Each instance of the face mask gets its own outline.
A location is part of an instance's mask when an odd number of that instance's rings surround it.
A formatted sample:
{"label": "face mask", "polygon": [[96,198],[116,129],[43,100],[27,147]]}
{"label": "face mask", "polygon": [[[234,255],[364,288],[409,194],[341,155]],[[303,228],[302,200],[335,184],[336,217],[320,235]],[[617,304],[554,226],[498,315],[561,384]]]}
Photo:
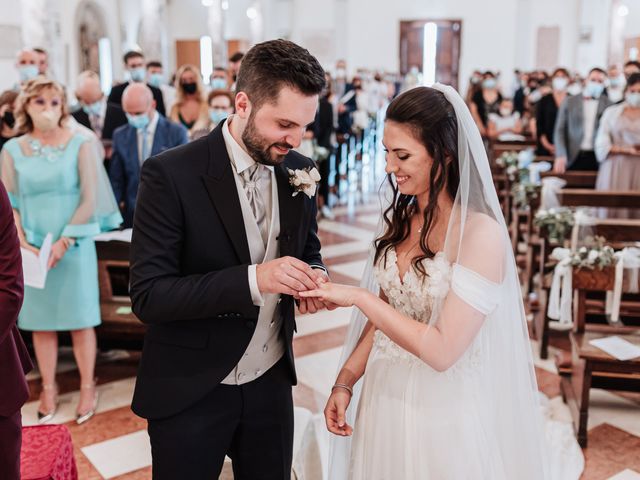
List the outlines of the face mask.
{"label": "face mask", "polygon": [[614,77],[610,79],[610,86],[614,88],[619,88],[624,86],[624,82],[623,78],[619,77]]}
{"label": "face mask", "polygon": [[163,75],[164,74],[158,73],[153,73],[149,75],[148,84],[157,88],[158,88],[162,85],[164,80]]}
{"label": "face mask", "polygon": [[580,95],[582,92],[582,86],[578,83],[573,83],[568,87],[567,92],[571,95]]}
{"label": "face mask", "polygon": [[486,78],[482,83],[483,88],[490,89],[492,89],[496,87],[497,83],[495,79],[491,78]]}
{"label": "face mask", "polygon": [[227,83],[225,79],[221,78],[213,78],[211,82],[211,88],[214,90],[221,90],[226,89],[227,85]]}
{"label": "face mask", "polygon": [[564,77],[557,77],[552,79],[552,87],[554,91],[558,91],[561,92],[566,90],[568,85],[568,79]]}
{"label": "face mask", "polygon": [[48,131],[53,129],[57,127],[60,119],[61,114],[59,112],[55,112],[51,110],[46,110],[41,112],[33,113],[28,112],[31,119],[35,128],[42,131]]}
{"label": "face mask", "polygon": [[585,95],[591,97],[596,98],[596,99],[600,97],[604,89],[604,85],[601,84],[597,82],[592,81],[588,81],[586,86],[585,89]]}
{"label": "face mask", "polygon": [[180,84],[180,85],[184,91],[184,93],[186,93],[190,95],[197,92],[195,91],[198,89],[198,85],[194,82],[189,82],[191,83],[184,83]]}
{"label": "face mask", "polygon": [[542,97],[542,92],[538,89],[535,90],[529,94],[529,101],[533,103],[537,103]]}
{"label": "face mask", "polygon": [[25,65],[18,67],[20,81],[24,83],[25,82],[34,78],[38,75],[39,71],[37,66],[33,65]]}
{"label": "face mask", "polygon": [[99,116],[102,110],[102,101],[98,101],[88,105],[83,105],[82,108],[87,115],[92,115]]}
{"label": "face mask", "polygon": [[632,107],[636,108],[640,108],[640,93],[638,92],[628,92],[625,97],[626,103]]}
{"label": "face mask", "polygon": [[480,83],[481,82],[481,78],[476,76],[472,76],[471,79],[471,83],[475,85]]}
{"label": "face mask", "polygon": [[338,68],[337,70],[336,68],[336,77],[339,78],[346,78],[346,70],[342,68]]}
{"label": "face mask", "polygon": [[9,110],[7,110],[2,117],[2,122],[8,126],[9,128],[13,128],[15,124],[15,118],[13,112]]}
{"label": "face mask", "polygon": [[136,67],[138,68],[129,69],[129,73],[132,81],[135,82],[140,82],[144,81],[146,73],[145,68],[143,67]]}
{"label": "face mask", "polygon": [[500,115],[503,117],[507,117],[511,115],[512,113],[511,109],[509,108],[501,108],[499,111]]}
{"label": "face mask", "polygon": [[139,130],[145,129],[149,125],[150,121],[148,114],[131,115],[127,113],[128,123],[133,127]]}
{"label": "face mask", "polygon": [[227,111],[223,110],[215,109],[213,109],[209,111],[209,115],[210,119],[213,123],[217,124],[226,119],[229,115]]}

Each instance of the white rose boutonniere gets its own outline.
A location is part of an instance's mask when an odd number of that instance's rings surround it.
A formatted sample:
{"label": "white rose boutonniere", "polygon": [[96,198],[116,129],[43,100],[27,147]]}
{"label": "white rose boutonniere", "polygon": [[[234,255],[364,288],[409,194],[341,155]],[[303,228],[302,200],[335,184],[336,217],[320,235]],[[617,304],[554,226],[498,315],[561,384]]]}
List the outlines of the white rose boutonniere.
{"label": "white rose boutonniere", "polygon": [[317,185],[321,178],[321,177],[318,171],[315,167],[308,167],[304,169],[297,169],[295,170],[287,169],[289,176],[289,182],[294,190],[292,196],[295,196],[301,192],[305,194],[311,199],[315,194],[317,189]]}

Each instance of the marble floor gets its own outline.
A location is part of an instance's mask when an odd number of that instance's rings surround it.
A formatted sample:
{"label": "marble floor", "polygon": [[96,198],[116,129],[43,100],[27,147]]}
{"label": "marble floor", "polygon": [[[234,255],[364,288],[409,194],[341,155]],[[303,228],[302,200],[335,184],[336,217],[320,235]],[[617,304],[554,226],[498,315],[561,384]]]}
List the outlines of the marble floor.
{"label": "marble floor", "polygon": [[[79,427],[72,420],[78,396],[78,378],[71,351],[62,349],[58,380],[62,394],[60,410],[53,421],[68,425],[73,438],[80,479],[151,479],[151,458],[145,421],[132,413],[130,407],[139,352],[111,351],[100,355],[97,368],[100,397],[98,413],[92,420]],[[595,389],[592,393],[589,423],[589,447],[584,450],[586,464],[583,480],[640,480],[640,397]],[[350,318],[349,309],[298,316],[298,332],[294,342],[299,383],[294,389],[295,405],[311,412],[321,457],[326,458],[328,435],[323,428],[321,413],[337,369],[341,348]],[[368,256],[367,249],[375,230],[378,219],[378,209],[374,202],[337,208],[335,221],[320,221],[319,232],[323,246],[323,254],[334,281],[356,285],[360,279]],[[549,398],[558,418],[568,420],[568,412],[561,399],[559,386],[560,380],[553,362],[536,359],[536,370],[540,390]],[[24,421],[26,425],[35,424],[39,383],[38,373],[34,372],[29,377],[31,400],[23,409]],[[553,343],[550,359],[556,349],[567,345]]]}

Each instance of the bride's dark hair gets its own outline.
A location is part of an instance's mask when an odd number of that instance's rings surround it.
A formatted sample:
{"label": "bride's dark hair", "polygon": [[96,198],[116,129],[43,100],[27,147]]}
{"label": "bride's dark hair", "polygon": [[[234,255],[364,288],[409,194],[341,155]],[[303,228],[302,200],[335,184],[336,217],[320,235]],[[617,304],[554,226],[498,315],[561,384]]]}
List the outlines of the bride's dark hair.
{"label": "bride's dark hair", "polygon": [[[433,160],[429,180],[429,197],[426,208],[422,213],[424,221],[419,242],[422,254],[412,259],[413,266],[423,275],[427,275],[421,261],[426,258],[433,258],[435,254],[428,246],[427,237],[438,212],[438,196],[445,189],[453,201],[459,185],[458,146],[457,120],[453,106],[440,91],[426,87],[416,87],[400,95],[390,103],[386,113],[386,121],[390,121],[409,127],[414,137],[422,143]],[[409,236],[411,216],[416,212],[417,202],[414,196],[401,194],[389,174],[387,178],[393,192],[393,201],[384,214],[386,228],[384,234],[376,240],[375,262],[386,256],[389,249],[403,242]]]}

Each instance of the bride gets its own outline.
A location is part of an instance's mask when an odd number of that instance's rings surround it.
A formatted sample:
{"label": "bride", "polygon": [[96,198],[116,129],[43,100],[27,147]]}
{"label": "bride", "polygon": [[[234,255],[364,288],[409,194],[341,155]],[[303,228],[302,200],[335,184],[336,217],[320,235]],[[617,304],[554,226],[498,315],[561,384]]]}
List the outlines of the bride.
{"label": "bride", "polygon": [[[583,465],[582,455],[571,435],[558,433],[543,424],[516,267],[481,137],[463,100],[452,88],[437,84],[432,87],[417,87],[397,97],[387,110],[383,140],[392,199],[383,216],[384,227],[376,241],[364,288],[325,283],[301,296],[314,297],[345,307],[356,306],[359,313],[351,322],[341,368],[324,412],[328,430],[337,436],[333,443],[329,478],[359,480],[392,479],[578,479]],[[550,466],[549,436],[556,451],[568,452],[561,462]]]}

